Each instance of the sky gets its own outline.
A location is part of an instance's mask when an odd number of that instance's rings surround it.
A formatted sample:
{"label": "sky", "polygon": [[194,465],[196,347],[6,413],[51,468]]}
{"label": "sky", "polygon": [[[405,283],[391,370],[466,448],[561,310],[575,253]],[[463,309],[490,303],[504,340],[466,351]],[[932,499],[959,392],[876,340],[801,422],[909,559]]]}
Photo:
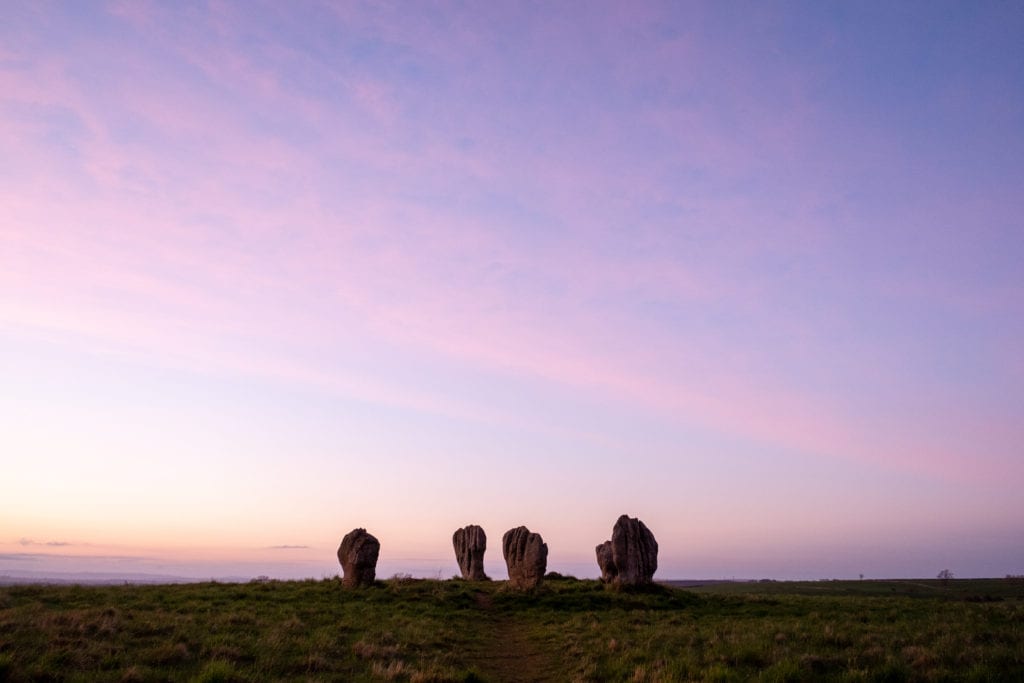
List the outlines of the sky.
{"label": "sky", "polygon": [[594,553],[621,513],[642,518],[660,543],[658,578],[803,578],[989,576],[1024,573],[1024,7],[1014,2],[642,2],[636,3],[14,2],[2,5],[0,53],[0,575],[88,572],[194,577],[325,577],[341,571],[334,553],[344,533],[364,526],[381,541],[379,573],[446,578],[458,572],[450,538],[456,527],[479,523],[489,536],[486,571],[502,579],[501,534],[521,524],[541,534],[549,546],[549,569],[584,577],[599,576]]}

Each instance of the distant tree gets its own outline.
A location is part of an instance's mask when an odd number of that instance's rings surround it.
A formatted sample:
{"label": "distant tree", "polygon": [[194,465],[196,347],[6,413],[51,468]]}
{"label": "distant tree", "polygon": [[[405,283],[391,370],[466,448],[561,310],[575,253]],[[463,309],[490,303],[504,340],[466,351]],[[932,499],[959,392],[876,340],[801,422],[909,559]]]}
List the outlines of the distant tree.
{"label": "distant tree", "polygon": [[947,569],[943,569],[938,573],[937,577],[945,586],[953,577],[953,573]]}
{"label": "distant tree", "polygon": [[864,579],[864,575],[865,574],[861,573],[859,575],[860,580],[862,580]]}

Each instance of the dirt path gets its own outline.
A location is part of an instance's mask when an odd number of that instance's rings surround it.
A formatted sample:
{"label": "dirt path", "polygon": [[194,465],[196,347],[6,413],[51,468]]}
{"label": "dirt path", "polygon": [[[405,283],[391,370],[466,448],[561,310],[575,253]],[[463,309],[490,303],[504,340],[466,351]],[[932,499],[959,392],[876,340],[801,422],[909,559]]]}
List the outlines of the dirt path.
{"label": "dirt path", "polygon": [[491,605],[490,596],[481,595],[477,602],[481,608],[480,629],[487,629],[478,650],[472,654],[469,662],[479,670],[484,683],[533,683],[564,680],[563,668],[557,653],[546,649],[529,637],[525,630],[512,616],[503,614]]}

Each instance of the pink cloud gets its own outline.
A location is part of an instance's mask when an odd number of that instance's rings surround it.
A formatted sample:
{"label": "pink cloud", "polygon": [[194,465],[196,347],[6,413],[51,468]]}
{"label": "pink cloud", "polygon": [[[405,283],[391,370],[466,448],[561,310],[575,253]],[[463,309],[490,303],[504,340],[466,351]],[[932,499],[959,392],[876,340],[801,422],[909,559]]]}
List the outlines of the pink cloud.
{"label": "pink cloud", "polygon": [[[469,365],[504,373],[523,374],[660,411],[667,420],[680,417],[753,439],[829,456],[873,461],[880,465],[959,477],[996,476],[967,464],[961,451],[871,433],[871,423],[855,424],[777,384],[760,385],[728,369],[702,346],[681,342],[652,327],[642,343],[630,331],[630,317],[617,320],[614,311],[578,307],[578,302],[623,285],[655,288],[663,295],[680,273],[671,269],[653,278],[645,269],[634,273],[620,263],[605,267],[586,255],[570,269],[590,276],[574,279],[575,289],[544,312],[495,284],[465,289],[440,282],[433,288],[420,287],[438,276],[434,269],[450,259],[463,232],[453,232],[453,242],[416,242],[411,251],[390,245],[382,252],[359,250],[344,269],[332,268],[332,253],[345,244],[331,228],[294,255],[293,280],[285,284],[263,273],[264,260],[222,261],[216,250],[203,259],[190,242],[164,244],[150,221],[151,232],[109,243],[88,231],[60,236],[7,229],[10,261],[5,269],[6,291],[19,295],[4,308],[8,323],[58,329],[126,343],[138,349],[195,363],[281,378],[386,403],[492,420],[508,418],[474,410],[430,393],[348,377],[324,377],[318,369],[281,357],[260,355],[238,360],[229,349],[230,338],[275,336],[288,345],[317,334],[327,341],[354,332],[410,349],[426,349]],[[479,236],[464,247],[472,254],[493,253],[523,269],[528,266],[518,254]],[[134,219],[115,213],[84,214],[78,206],[74,210],[87,225],[126,225]],[[709,288],[686,278],[669,289],[670,295],[699,300]],[[326,295],[320,305],[287,314],[288,302],[318,289]],[[658,373],[659,361],[667,356],[698,374]],[[74,225],[72,216],[27,216],[28,224]],[[257,296],[283,284],[283,298],[269,310]],[[349,313],[344,324],[336,328],[322,321],[341,305]],[[185,266],[192,275],[187,281],[166,279]],[[425,235],[445,235],[439,227],[423,231]],[[147,271],[163,261],[162,274]],[[534,263],[542,272],[556,264]],[[39,278],[42,273],[59,274],[56,278]],[[238,302],[250,310],[239,315]]]}
{"label": "pink cloud", "polygon": [[[25,122],[2,128],[5,147],[25,160],[25,181],[1,196],[12,211],[4,223],[3,306],[9,324],[69,331],[210,367],[266,374],[388,403],[490,419],[514,419],[424,390],[359,377],[323,376],[315,364],[299,360],[315,344],[385,345],[497,374],[521,375],[680,419],[773,445],[950,477],[995,477],[1005,458],[974,468],[967,443],[928,436],[929,419],[877,429],[877,418],[848,413],[812,391],[794,389],[770,366],[772,352],[823,354],[813,320],[782,314],[771,329],[790,343],[761,352],[707,330],[688,337],[626,305],[645,296],[677,306],[715,304],[743,319],[755,319],[769,278],[745,266],[766,249],[811,253],[819,246],[813,211],[838,191],[826,182],[786,196],[793,206],[764,208],[760,201],[735,197],[725,201],[679,192],[664,169],[681,158],[728,181],[798,164],[816,140],[817,111],[800,97],[800,79],[765,106],[742,79],[725,93],[727,108],[766,106],[788,113],[730,124],[714,104],[647,108],[639,120],[657,130],[662,151],[634,151],[612,115],[587,117],[588,136],[536,114],[538,129],[525,138],[488,135],[492,109],[457,108],[457,124],[431,126],[401,118],[408,94],[365,72],[334,73],[299,51],[270,47],[264,63],[237,49],[234,9],[226,6],[214,12],[214,42],[179,40],[140,9],[130,18],[141,32],[199,71],[214,90],[208,92],[183,75],[146,82],[147,63],[125,70],[139,85],[106,102],[68,74],[67,64],[51,58],[23,71],[0,70],[5,100],[61,107],[84,123],[77,158],[56,174],[24,138]],[[456,206],[433,209],[403,197],[406,192],[458,185],[453,178],[523,196],[563,232],[546,247],[518,245],[511,220],[504,233]],[[692,212],[678,227],[708,234],[709,265],[666,249],[666,224],[638,228],[607,219],[658,202],[674,202]],[[381,8],[354,19],[441,62],[461,58],[464,45],[483,47],[487,38],[465,26],[457,40],[426,36]],[[305,96],[266,64],[298,63],[350,97],[354,107]],[[331,181],[320,179],[343,166],[389,179],[364,198],[352,194],[333,207]],[[249,114],[264,106],[286,114],[315,135],[306,145],[265,134]],[[632,257],[597,252],[588,243],[619,230],[646,248]],[[710,67],[690,35],[664,47],[696,75]],[[108,107],[154,131],[155,141],[119,142]],[[235,357],[229,346],[239,338],[271,339],[286,350]],[[459,125],[479,143],[467,152],[450,135]],[[118,47],[89,44],[99,60],[116,61]],[[213,210],[227,223],[222,234],[197,217]],[[990,433],[983,416],[970,415],[971,435]],[[667,58],[659,51],[630,67],[638,72]],[[85,188],[69,179],[76,163],[93,181]],[[46,208],[55,195],[74,200],[66,210]],[[294,188],[277,192],[277,179],[294,179]],[[961,406],[953,401],[940,414],[948,420]],[[1007,429],[990,447],[1006,450]],[[572,46],[561,46],[553,56],[571,56]]]}

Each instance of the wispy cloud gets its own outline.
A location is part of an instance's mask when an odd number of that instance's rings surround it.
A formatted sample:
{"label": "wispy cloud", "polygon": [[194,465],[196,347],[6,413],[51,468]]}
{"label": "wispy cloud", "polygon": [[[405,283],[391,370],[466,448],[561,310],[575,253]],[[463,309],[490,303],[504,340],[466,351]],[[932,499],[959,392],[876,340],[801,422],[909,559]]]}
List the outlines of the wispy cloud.
{"label": "wispy cloud", "polygon": [[[479,449],[469,436],[493,429],[526,437],[500,447],[530,452],[538,440],[557,440],[579,462],[594,448],[651,464],[669,462],[693,440],[734,441],[759,457],[862,467],[879,476],[993,487],[1022,475],[1019,379],[1024,369],[1024,292],[1019,285],[1020,137],[1013,122],[1021,100],[1001,70],[975,89],[961,74],[923,73],[912,91],[867,80],[855,30],[818,15],[789,22],[791,9],[772,7],[734,17],[727,8],[654,3],[581,15],[566,5],[538,15],[507,5],[465,14],[406,7],[338,5],[293,13],[274,6],[113,4],[77,13],[51,7],[13,12],[0,35],[0,332],[15,340],[45,339],[69,353],[96,354],[192,377],[188,382],[271,380],[277,389],[359,403],[381,421],[432,423],[426,446]],[[656,455],[636,453],[648,432],[640,423],[670,433]],[[381,439],[353,427],[355,450],[379,452]],[[562,480],[572,468],[552,457],[551,480]],[[320,443],[336,459],[368,457]],[[986,111],[992,125],[962,125]],[[212,453],[232,452],[230,445],[206,443]]]}
{"label": "wispy cloud", "polygon": [[24,538],[19,539],[18,544],[24,546],[36,546],[59,547],[71,546],[75,544],[64,541],[35,541],[34,539]]}
{"label": "wispy cloud", "polygon": [[[142,84],[122,96],[142,139],[121,141],[107,99],[99,100],[51,60],[6,74],[6,99],[26,103],[42,100],[84,123],[74,162],[93,181],[97,200],[62,208],[26,202],[21,190],[53,196],[68,192],[71,180],[41,170],[29,186],[9,190],[12,212],[3,227],[8,246],[1,281],[18,296],[0,300],[0,311],[9,325],[36,326],[105,337],[159,357],[331,386],[350,396],[468,417],[486,412],[470,401],[344,368],[325,372],[311,340],[354,357],[384,346],[433,362],[439,358],[490,373],[518,374],[675,415],[756,441],[830,455],[916,468],[920,457],[904,441],[905,427],[886,437],[878,417],[851,415],[792,375],[830,364],[834,322],[816,311],[789,314],[787,308],[808,308],[800,288],[816,286],[817,273],[780,277],[764,270],[784,254],[827,262],[835,257],[813,228],[816,202],[837,200],[837,188],[820,185],[787,194],[787,209],[752,197],[701,193],[680,200],[676,175],[662,165],[679,156],[712,174],[710,183],[739,182],[764,163],[749,150],[770,148],[769,159],[812,154],[821,113],[810,109],[791,119],[811,123],[778,129],[776,115],[743,124],[752,141],[738,142],[712,108],[651,104],[643,116],[660,121],[656,156],[648,158],[616,143],[597,152],[590,139],[553,136],[551,148],[500,149],[485,127],[475,134],[483,143],[467,155],[445,131],[428,132],[423,146],[381,154],[396,131],[371,131],[362,147],[330,135],[318,114],[305,117],[309,141],[265,132],[248,107],[236,107],[175,73],[170,77],[179,93]],[[253,63],[227,21],[217,51],[193,50],[207,76],[224,87],[257,79],[240,91],[255,103],[295,103],[305,96]],[[375,189],[340,210],[330,200],[338,182],[331,160],[335,154],[396,181],[397,191]],[[503,187],[477,208],[471,193],[438,181],[436,198],[411,195],[422,178],[443,178],[461,156],[475,161],[462,172],[472,188]],[[254,195],[293,175],[308,178],[297,197],[253,208]],[[515,192],[533,198],[536,236],[522,238]],[[805,106],[797,85],[762,105],[788,113]],[[648,204],[665,211],[618,236],[615,226]],[[187,159],[169,151],[184,141],[204,160],[205,174],[190,175]],[[273,340],[271,352],[235,352],[239,339]],[[840,380],[862,379],[874,370],[850,355],[853,368]],[[750,106],[739,87],[724,94],[729,107]],[[30,159],[34,144],[14,135],[10,144]],[[319,103],[343,120],[354,115],[341,103]],[[877,374],[873,390],[891,396],[893,382]],[[459,112],[473,126],[488,125],[480,111]],[[756,346],[741,331],[744,327],[758,331]],[[108,47],[83,43],[104,59]],[[952,408],[971,413],[972,405],[954,402]],[[614,119],[598,127],[608,137]],[[456,199],[455,212],[438,203]],[[942,461],[963,459],[951,451]]]}

